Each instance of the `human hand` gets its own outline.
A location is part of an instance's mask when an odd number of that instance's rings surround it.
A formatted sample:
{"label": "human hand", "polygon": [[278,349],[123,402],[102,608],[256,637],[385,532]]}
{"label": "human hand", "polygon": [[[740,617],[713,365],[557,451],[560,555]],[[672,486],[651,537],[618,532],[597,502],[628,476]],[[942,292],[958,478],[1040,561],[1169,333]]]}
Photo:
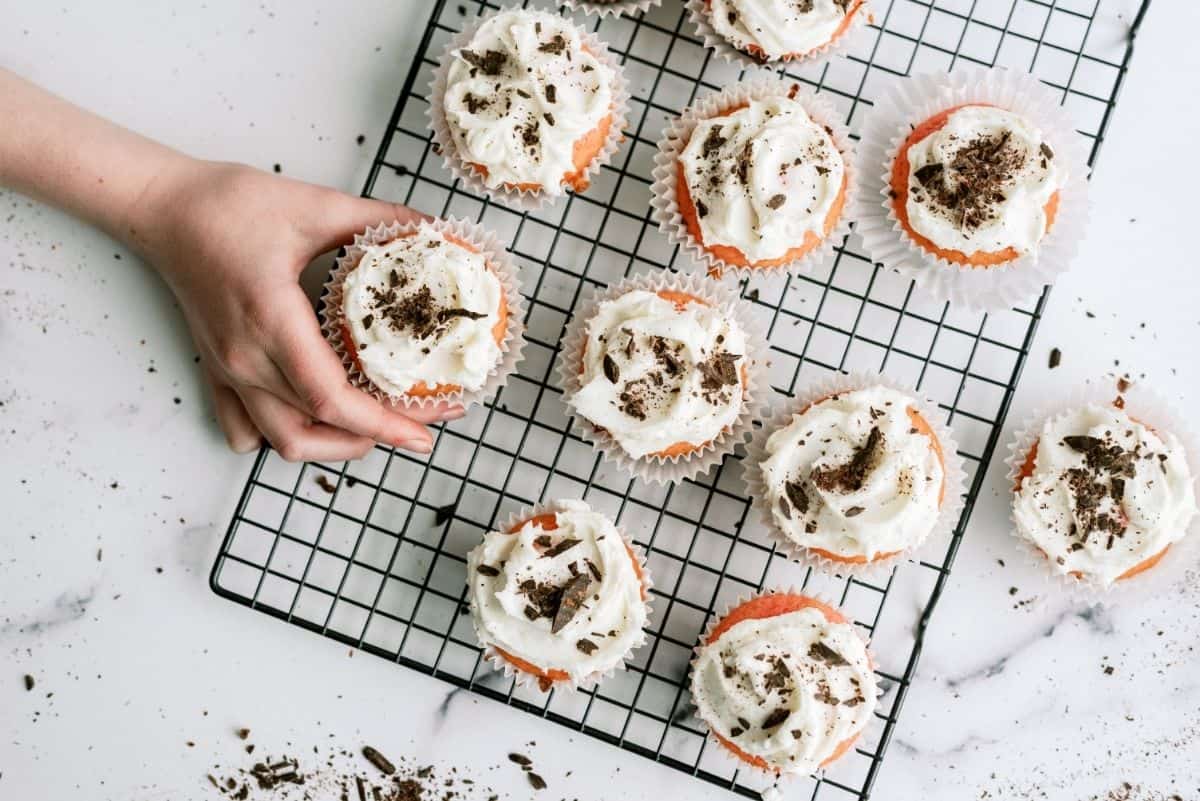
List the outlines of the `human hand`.
{"label": "human hand", "polygon": [[424,424],[459,418],[465,413],[461,406],[441,404],[402,410],[390,409],[349,384],[343,364],[323,337],[309,301],[298,282],[301,271],[317,255],[352,241],[353,235],[381,222],[416,220],[424,216],[402,205],[360,198],[237,165],[182,159],[154,179],[130,210],[126,238],[159,270],[179,300],[212,387],[217,416],[231,448],[242,453],[256,448],[263,435],[284,459],[330,461],[363,457],[377,441],[418,452],[429,452],[433,439]]}

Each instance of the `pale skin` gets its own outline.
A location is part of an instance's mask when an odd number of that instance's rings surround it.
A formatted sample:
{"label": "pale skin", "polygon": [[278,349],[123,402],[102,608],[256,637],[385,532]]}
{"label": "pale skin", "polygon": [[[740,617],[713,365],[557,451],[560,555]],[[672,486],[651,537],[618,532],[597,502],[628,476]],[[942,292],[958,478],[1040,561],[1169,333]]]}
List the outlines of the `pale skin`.
{"label": "pale skin", "polygon": [[264,437],[285,459],[332,461],[362,457],[379,441],[419,453],[431,451],[432,437],[426,425],[463,416],[461,406],[440,404],[421,409],[395,410],[350,385],[342,362],[322,336],[310,302],[298,283],[301,270],[317,256],[353,240],[353,235],[382,222],[410,222],[423,216],[405,206],[357,197],[238,165],[194,159],[111,123],[46,92],[6,70],[0,71],[0,184],[55,206],[91,223],[126,245],[157,270],[179,301],[212,390],[215,414],[230,447],[239,453],[254,450]]}

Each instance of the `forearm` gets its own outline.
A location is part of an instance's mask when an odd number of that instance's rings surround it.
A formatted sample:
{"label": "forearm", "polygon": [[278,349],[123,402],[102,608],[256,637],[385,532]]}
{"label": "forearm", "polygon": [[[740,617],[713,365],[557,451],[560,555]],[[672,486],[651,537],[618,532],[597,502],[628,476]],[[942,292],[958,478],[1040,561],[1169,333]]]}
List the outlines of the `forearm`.
{"label": "forearm", "polygon": [[187,168],[192,159],[75,106],[0,68],[0,157],[0,184],[58,207],[97,226],[136,249],[142,249],[135,210],[157,181]]}

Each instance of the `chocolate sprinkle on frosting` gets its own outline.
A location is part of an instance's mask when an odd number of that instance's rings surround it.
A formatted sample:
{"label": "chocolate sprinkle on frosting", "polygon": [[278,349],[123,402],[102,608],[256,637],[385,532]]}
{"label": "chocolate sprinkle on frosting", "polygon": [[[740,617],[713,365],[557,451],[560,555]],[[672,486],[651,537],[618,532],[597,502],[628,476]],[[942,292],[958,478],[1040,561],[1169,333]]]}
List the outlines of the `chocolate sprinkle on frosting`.
{"label": "chocolate sprinkle on frosting", "polygon": [[585,638],[577,641],[576,646],[577,649],[586,655],[590,655],[598,649],[598,645]]}
{"label": "chocolate sprinkle on frosting", "polygon": [[581,574],[570,580],[561,591],[558,607],[553,619],[551,633],[555,634],[562,630],[578,613],[587,595],[592,579],[586,574]]}
{"label": "chocolate sprinkle on frosting", "polygon": [[777,727],[787,720],[791,713],[789,709],[785,707],[780,707],[771,712],[762,723],[762,730],[768,730]]}
{"label": "chocolate sprinkle on frosting", "polygon": [[460,56],[468,63],[487,76],[499,76],[507,62],[507,56],[503,51],[486,50],[482,55],[464,49],[460,51]]}
{"label": "chocolate sprinkle on frosting", "polygon": [[812,480],[821,490],[848,493],[860,490],[865,482],[866,477],[874,466],[875,456],[882,446],[884,437],[878,427],[873,427],[866,441],[853,455],[849,462],[839,467],[814,470],[811,475]]}
{"label": "chocolate sprinkle on frosting", "polygon": [[849,664],[844,657],[821,641],[817,641],[811,645],[808,654],[810,658],[820,661],[832,666],[844,666]]}
{"label": "chocolate sprinkle on frosting", "polygon": [[783,206],[786,201],[786,196],[782,194],[774,194],[766,203],[766,205],[769,209],[776,210]]}
{"label": "chocolate sprinkle on frosting", "polygon": [[604,375],[610,383],[616,384],[619,380],[620,374],[619,369],[617,365],[610,355],[605,354],[602,362]]}
{"label": "chocolate sprinkle on frosting", "polygon": [[555,545],[541,554],[542,558],[551,558],[556,557],[579,544],[581,540],[573,538],[564,538]]}
{"label": "chocolate sprinkle on frosting", "polygon": [[1011,143],[1011,132],[1004,131],[998,134],[979,136],[960,148],[946,164],[937,163],[925,165],[914,172],[914,177],[933,205],[940,207],[957,226],[964,230],[974,230],[996,219],[996,205],[1006,199],[1005,193],[1015,174],[1026,162],[1026,153]]}
{"label": "chocolate sprinkle on frosting", "polygon": [[539,45],[538,51],[556,55],[562,53],[566,47],[566,39],[560,34],[555,34],[550,40]]}

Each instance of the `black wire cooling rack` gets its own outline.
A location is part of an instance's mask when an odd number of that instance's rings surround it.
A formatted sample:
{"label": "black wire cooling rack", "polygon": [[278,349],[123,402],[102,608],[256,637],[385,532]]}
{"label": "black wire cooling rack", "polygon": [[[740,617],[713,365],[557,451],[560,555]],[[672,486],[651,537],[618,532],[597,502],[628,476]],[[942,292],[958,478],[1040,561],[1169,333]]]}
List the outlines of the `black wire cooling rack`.
{"label": "black wire cooling rack", "polygon": [[[868,798],[917,664],[925,629],[943,587],[994,448],[1045,301],[1001,313],[972,313],[931,301],[907,281],[866,259],[853,233],[822,272],[742,284],[741,290],[771,332],[773,386],[782,394],[836,370],[871,369],[914,383],[943,410],[969,468],[969,497],[955,532],[879,583],[809,574],[776,554],[760,524],[748,514],[739,459],[730,457],[707,477],[664,489],[627,478],[572,433],[553,373],[561,332],[583,290],[641,272],[674,268],[681,257],[649,220],[654,146],[666,122],[702,91],[727,86],[741,76],[697,41],[678,0],[633,17],[576,17],[605,40],[624,66],[633,97],[626,142],[584,195],[568,196],[536,213],[518,214],[476,197],[455,182],[431,147],[425,115],[429,77],[446,41],[490,3],[437,0],[362,194],[476,220],[508,242],[522,267],[522,289],[529,302],[526,358],[495,401],[440,429],[433,454],[423,458],[379,446],[364,461],[291,465],[266,448],[258,456],[212,570],[211,585],[217,594],[357,648],[456,684],[751,797],[764,781],[716,752],[693,716],[686,689],[689,652],[706,623],[728,603],[765,586],[794,585],[833,599],[871,636],[884,693],[873,724],[856,749],[823,774],[789,784],[795,798]],[[465,555],[491,525],[519,507],[555,498],[583,498],[614,517],[646,550],[656,589],[648,641],[628,667],[590,692],[541,694],[514,687],[482,660],[464,604]],[[788,68],[788,75],[815,87],[842,111],[853,131],[884,85],[913,73],[981,63],[1031,71],[1058,92],[1097,155],[1149,0],[870,0],[874,21],[846,56]]]}

